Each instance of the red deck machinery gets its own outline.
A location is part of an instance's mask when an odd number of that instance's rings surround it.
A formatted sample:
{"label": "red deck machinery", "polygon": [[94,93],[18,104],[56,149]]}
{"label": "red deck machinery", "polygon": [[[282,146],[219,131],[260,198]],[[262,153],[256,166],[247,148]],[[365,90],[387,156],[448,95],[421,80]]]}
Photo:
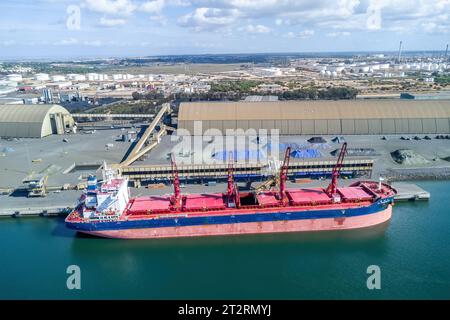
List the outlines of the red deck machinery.
{"label": "red deck machinery", "polygon": [[180,183],[178,170],[173,153],[171,157],[172,172],[173,176],[174,194],[171,196],[170,201],[172,208],[177,211],[181,209],[182,205],[182,201]]}
{"label": "red deck machinery", "polygon": [[289,163],[290,161],[291,147],[288,147],[285,152],[285,156],[284,159],[283,164],[280,170],[280,179],[279,194],[280,200],[284,206],[285,205],[288,204],[289,200],[286,194],[286,183],[288,175]]}
{"label": "red deck machinery", "polygon": [[238,188],[235,184],[234,179],[233,153],[230,152],[228,163],[228,168],[227,189],[227,195],[226,193],[227,207],[230,208],[234,208],[238,206],[239,206]]}
{"label": "red deck machinery", "polygon": [[347,143],[344,143],[341,148],[339,156],[336,164],[332,172],[332,178],[331,182],[328,187],[327,186],[326,192],[333,200],[333,202],[340,202],[341,198],[337,191],[338,178],[339,178],[345,156],[347,152]]}

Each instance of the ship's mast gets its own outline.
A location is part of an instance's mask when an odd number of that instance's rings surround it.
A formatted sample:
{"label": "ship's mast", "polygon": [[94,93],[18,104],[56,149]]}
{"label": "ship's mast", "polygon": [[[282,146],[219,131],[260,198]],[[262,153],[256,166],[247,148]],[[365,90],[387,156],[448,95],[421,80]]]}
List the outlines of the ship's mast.
{"label": "ship's mast", "polygon": [[334,197],[337,193],[337,184],[343,164],[344,159],[347,152],[347,143],[344,143],[341,148],[339,156],[336,164],[332,172],[332,179],[330,184],[326,190],[326,192],[330,197]]}
{"label": "ship's mast", "polygon": [[173,176],[174,194],[171,198],[171,202],[172,206],[175,210],[177,210],[181,208],[181,198],[180,183],[178,170],[173,153],[171,157],[172,172]]}
{"label": "ship's mast", "polygon": [[280,199],[283,204],[287,204],[286,187],[286,183],[288,175],[289,163],[290,161],[291,147],[288,147],[285,152],[285,155],[283,164],[280,171],[280,185],[279,187]]}

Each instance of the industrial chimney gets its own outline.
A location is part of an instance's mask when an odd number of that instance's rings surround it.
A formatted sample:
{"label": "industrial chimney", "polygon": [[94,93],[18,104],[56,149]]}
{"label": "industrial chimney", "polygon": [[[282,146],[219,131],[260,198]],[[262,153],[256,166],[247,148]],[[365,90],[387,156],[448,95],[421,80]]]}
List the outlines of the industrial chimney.
{"label": "industrial chimney", "polygon": [[398,63],[402,62],[401,61],[402,49],[402,41],[400,41],[398,56]]}

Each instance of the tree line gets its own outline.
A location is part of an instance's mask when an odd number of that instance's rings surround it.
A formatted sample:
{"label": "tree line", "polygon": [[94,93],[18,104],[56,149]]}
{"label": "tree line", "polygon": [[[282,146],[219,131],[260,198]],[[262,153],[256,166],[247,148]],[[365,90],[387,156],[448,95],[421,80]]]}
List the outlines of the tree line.
{"label": "tree line", "polygon": [[[217,87],[212,87],[211,91],[204,93],[176,93],[166,96],[163,93],[154,91],[145,93],[135,92],[133,94],[133,100],[151,100],[160,102],[175,101],[179,102],[188,101],[239,101],[250,95],[261,94],[246,90],[229,90],[219,91]],[[329,88],[310,88],[290,90],[278,93],[267,93],[261,95],[274,95],[278,96],[280,100],[328,100],[355,99],[358,93],[359,93],[357,89],[346,87],[331,87]]]}

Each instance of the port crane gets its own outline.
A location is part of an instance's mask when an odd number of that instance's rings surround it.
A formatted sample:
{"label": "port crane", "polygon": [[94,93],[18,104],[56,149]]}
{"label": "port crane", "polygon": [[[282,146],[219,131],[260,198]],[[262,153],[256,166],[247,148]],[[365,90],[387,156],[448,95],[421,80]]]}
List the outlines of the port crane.
{"label": "port crane", "polygon": [[280,201],[281,201],[284,206],[288,203],[288,199],[286,193],[286,181],[287,181],[289,165],[291,152],[291,147],[287,147],[285,154],[284,160],[280,170],[279,181],[280,179],[279,186],[279,193]]}
{"label": "port crane", "polygon": [[227,206],[230,208],[239,206],[239,204],[238,189],[234,181],[234,173],[233,158],[233,154],[231,151],[229,155],[228,166],[227,188]]}
{"label": "port crane", "polygon": [[340,175],[343,164],[344,159],[347,152],[347,143],[344,143],[341,148],[336,165],[334,167],[332,173],[332,177],[331,182],[328,187],[327,186],[326,193],[331,197],[332,197],[335,202],[339,202],[340,198],[337,193],[337,189],[338,179]]}
{"label": "port crane", "polygon": [[265,191],[271,190],[275,187],[280,185],[280,173],[283,166],[286,165],[288,170],[289,162],[288,156],[290,158],[291,151],[291,147],[289,147],[289,150],[286,150],[285,158],[284,160],[284,164],[279,161],[274,161],[274,165],[272,167],[269,165],[272,169],[271,168],[272,176],[271,177],[256,187],[255,188],[256,193],[259,194]]}
{"label": "port crane", "polygon": [[174,155],[172,153],[171,160],[173,178],[174,192],[170,199],[171,205],[173,209],[178,210],[181,208],[182,204],[181,190],[178,169],[176,164]]}

